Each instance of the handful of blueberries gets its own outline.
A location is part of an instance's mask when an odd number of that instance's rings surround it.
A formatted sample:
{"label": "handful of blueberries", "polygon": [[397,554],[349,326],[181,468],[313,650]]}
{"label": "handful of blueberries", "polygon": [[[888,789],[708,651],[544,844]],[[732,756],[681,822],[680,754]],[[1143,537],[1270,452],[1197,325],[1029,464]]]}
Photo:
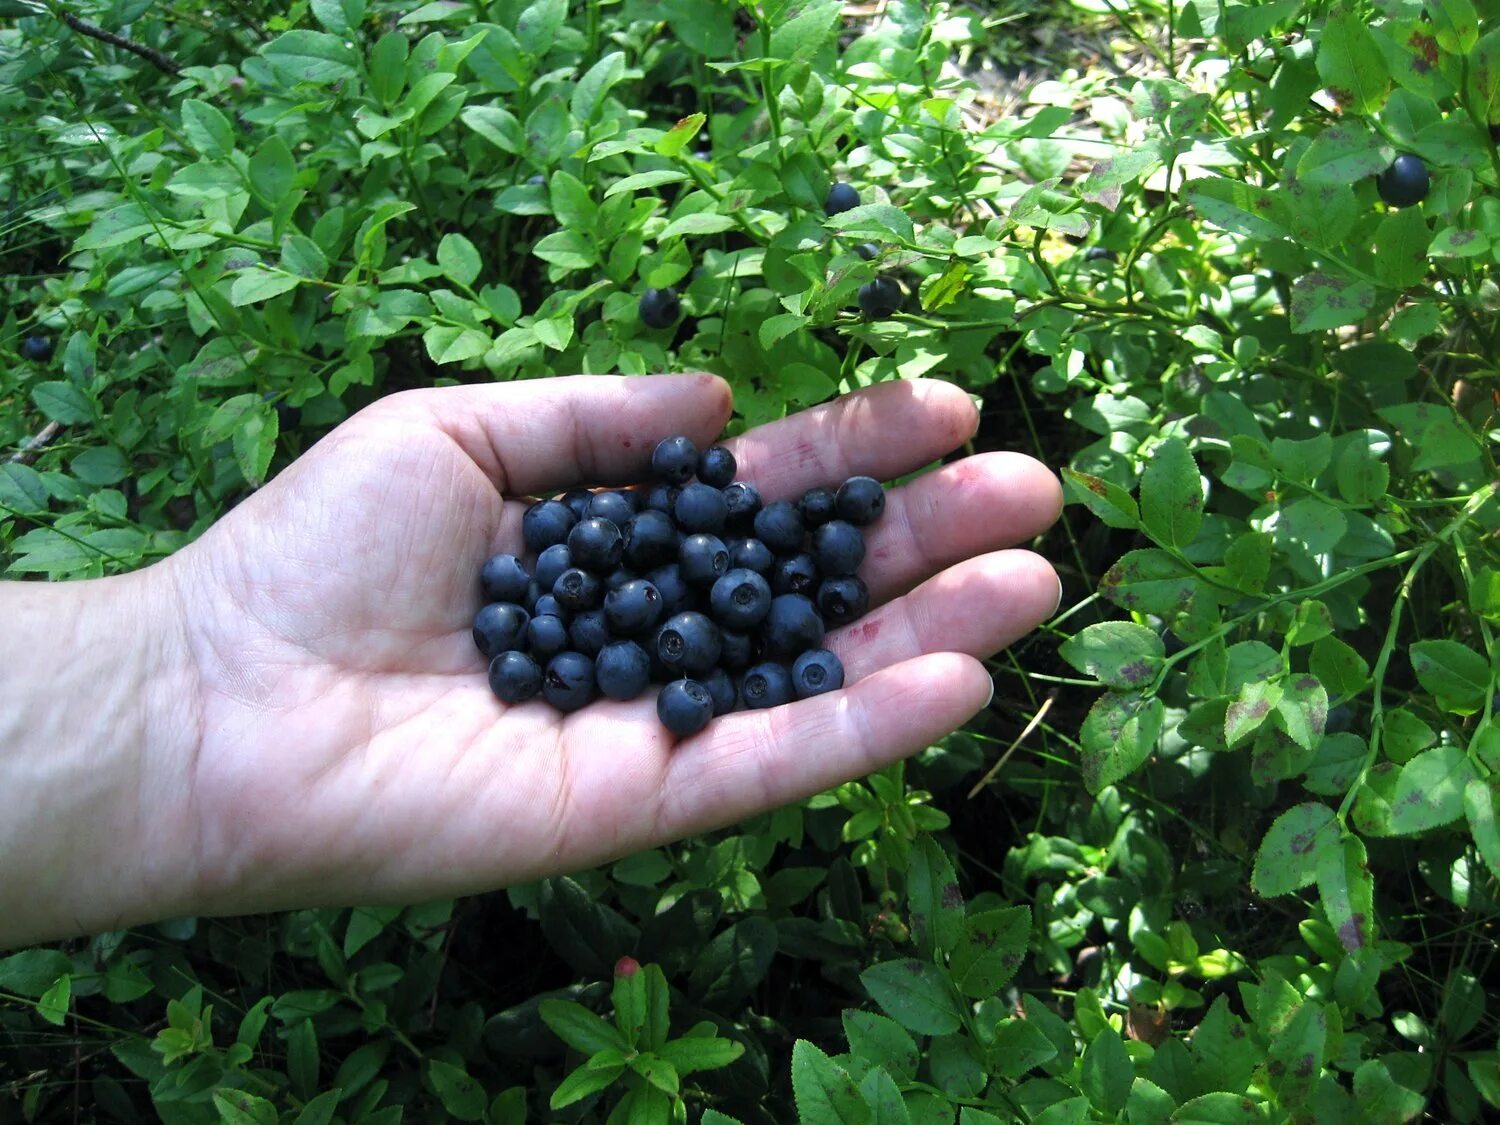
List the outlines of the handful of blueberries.
{"label": "handful of blueberries", "polygon": [[713,717],[741,708],[766,708],[842,688],[845,673],[837,656],[822,647],[826,628],[852,622],[868,609],[868,590],[856,573],[865,555],[864,528],[885,510],[885,490],[873,477],[853,476],[836,489],[810,488],[798,502],[763,502],[754,485],[734,479],[737,465],[730,450],[716,445],[700,453],[690,440],[679,435],[659,442],[653,453],[654,486],[616,491],[577,490],[533,504],[523,516],[522,537],[537,561],[531,570],[513,554],[494,555],[481,567],[480,580],[486,602],[473,619],[474,642],[489,661],[489,685],[500,701],[516,703],[539,696],[563,713],[578,710],[600,695],[613,700],[633,700],[653,682],[663,683],[656,709],[665,728],[680,737],[701,731]]}

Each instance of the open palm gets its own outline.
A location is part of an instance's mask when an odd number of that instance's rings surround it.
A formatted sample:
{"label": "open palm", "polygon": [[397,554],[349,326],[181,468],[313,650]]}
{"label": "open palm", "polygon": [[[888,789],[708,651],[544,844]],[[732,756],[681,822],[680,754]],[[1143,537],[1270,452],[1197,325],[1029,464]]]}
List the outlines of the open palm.
{"label": "open palm", "polygon": [[[1030,458],[997,452],[956,461],[895,490],[869,541],[870,615],[828,638],[848,670],[845,690],[767,711],[736,713],[679,742],[659,726],[650,696],[626,703],[601,701],[565,717],[539,701],[507,707],[493,698],[469,634],[480,562],[494,551],[520,552],[520,518],[528,498],[576,486],[640,480],[655,440],[675,432],[710,443],[730,415],[729,389],[710,375],[618,379],[589,377],[412,392],[386,398],[346,423],[168,564],[199,688],[187,703],[200,735],[184,759],[166,770],[181,798],[175,829],[198,860],[199,896],[208,910],[242,911],[322,903],[406,901],[491,888],[590,864],[725,823],[828,787],[922,748],[985,706],[992,684],[979,660],[1035,626],[1055,607],[1059,587],[1050,566],[1029,552],[1000,549],[1033,537],[1055,519],[1061,501],[1054,477]],[[879,386],[754,431],[730,443],[741,470],[771,500],[862,472],[887,480],[936,460],[971,437],[977,418],[967,395],[944,383],[912,380]]]}

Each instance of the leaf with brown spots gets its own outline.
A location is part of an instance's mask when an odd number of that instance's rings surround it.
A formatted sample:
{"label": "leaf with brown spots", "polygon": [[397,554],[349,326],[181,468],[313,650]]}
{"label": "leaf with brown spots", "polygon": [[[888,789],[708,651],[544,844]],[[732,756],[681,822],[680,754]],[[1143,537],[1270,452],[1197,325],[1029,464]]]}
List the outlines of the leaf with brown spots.
{"label": "leaf with brown spots", "polygon": [[1326,848],[1320,853],[1317,869],[1317,883],[1327,918],[1344,949],[1349,952],[1368,947],[1373,940],[1373,877],[1368,866],[1366,847],[1357,836],[1345,835],[1334,846]]}
{"label": "leaf with brown spots", "polygon": [[1267,832],[1257,852],[1251,883],[1258,893],[1268,897],[1287,894],[1316,882],[1320,854],[1325,848],[1337,845],[1339,835],[1333,811],[1323,804],[1309,802],[1297,805],[1281,814]]}

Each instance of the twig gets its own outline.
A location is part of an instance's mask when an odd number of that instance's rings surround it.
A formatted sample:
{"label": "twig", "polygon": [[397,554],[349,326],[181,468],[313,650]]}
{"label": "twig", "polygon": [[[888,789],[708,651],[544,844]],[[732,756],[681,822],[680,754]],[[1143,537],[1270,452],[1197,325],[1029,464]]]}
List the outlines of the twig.
{"label": "twig", "polygon": [[71,28],[83,35],[128,51],[144,59],[162,71],[173,76],[179,74],[181,67],[177,62],[163,52],[123,37],[82,19],[65,9],[58,9],[58,17]]}
{"label": "twig", "polygon": [[22,442],[19,449],[7,459],[7,463],[28,464],[36,459],[47,445],[62,429],[61,424],[52,420],[40,431]]}
{"label": "twig", "polygon": [[966,799],[973,799],[998,773],[1021,743],[1040,725],[1057,697],[1057,689],[1054,689],[1049,695],[1026,726],[991,768],[973,787],[967,795]]}

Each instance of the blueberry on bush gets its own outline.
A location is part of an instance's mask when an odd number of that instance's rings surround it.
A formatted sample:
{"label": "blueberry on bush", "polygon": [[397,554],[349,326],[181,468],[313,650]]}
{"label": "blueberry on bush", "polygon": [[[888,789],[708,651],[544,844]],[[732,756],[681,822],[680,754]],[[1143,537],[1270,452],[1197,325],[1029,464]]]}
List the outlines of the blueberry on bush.
{"label": "blueberry on bush", "polygon": [[53,353],[54,345],[52,338],[40,335],[32,335],[25,338],[21,344],[20,353],[23,358],[39,362],[49,359]]}
{"label": "blueberry on bush", "polygon": [[871,319],[887,319],[900,309],[904,299],[904,295],[900,284],[892,278],[882,276],[874,279],[861,286],[858,292],[858,303],[865,316]]}
{"label": "blueberry on bush", "polygon": [[638,307],[640,319],[649,329],[666,329],[676,323],[681,313],[680,300],[674,288],[649,288],[641,297]]}
{"label": "blueberry on bush", "polygon": [[657,714],[663,726],[677,737],[687,737],[702,731],[714,716],[714,702],[709,690],[703,685],[688,678],[671,682],[662,689],[657,700]]}
{"label": "blueberry on bush", "polygon": [[1391,165],[1376,177],[1377,191],[1383,201],[1392,207],[1403,208],[1421,203],[1427,196],[1430,186],[1430,179],[1427,167],[1421,158],[1412,154],[1402,154],[1397,156]]}
{"label": "blueberry on bush", "polygon": [[494,695],[503,702],[511,704],[522,702],[535,697],[542,688],[543,676],[542,669],[532,657],[519,651],[507,651],[496,655],[489,665],[488,676],[489,685]]}
{"label": "blueberry on bush", "polygon": [[879,257],[881,252],[880,247],[876,242],[864,242],[858,244],[853,248],[853,252],[860,258],[868,261],[873,260]]}
{"label": "blueberry on bush", "polygon": [[825,201],[825,213],[830,216],[842,213],[860,205],[860,198],[856,189],[850,184],[843,182],[836,182],[831,186]]}
{"label": "blueberry on bush", "polygon": [[595,662],[584,654],[574,651],[565,651],[552,658],[547,665],[542,681],[542,696],[558,711],[573,712],[587,705],[595,696]]}
{"label": "blueberry on bush", "polygon": [[825,649],[814,649],[805,652],[793,662],[791,673],[793,691],[799,699],[837,690],[843,686],[844,670],[841,662],[835,654]]}

